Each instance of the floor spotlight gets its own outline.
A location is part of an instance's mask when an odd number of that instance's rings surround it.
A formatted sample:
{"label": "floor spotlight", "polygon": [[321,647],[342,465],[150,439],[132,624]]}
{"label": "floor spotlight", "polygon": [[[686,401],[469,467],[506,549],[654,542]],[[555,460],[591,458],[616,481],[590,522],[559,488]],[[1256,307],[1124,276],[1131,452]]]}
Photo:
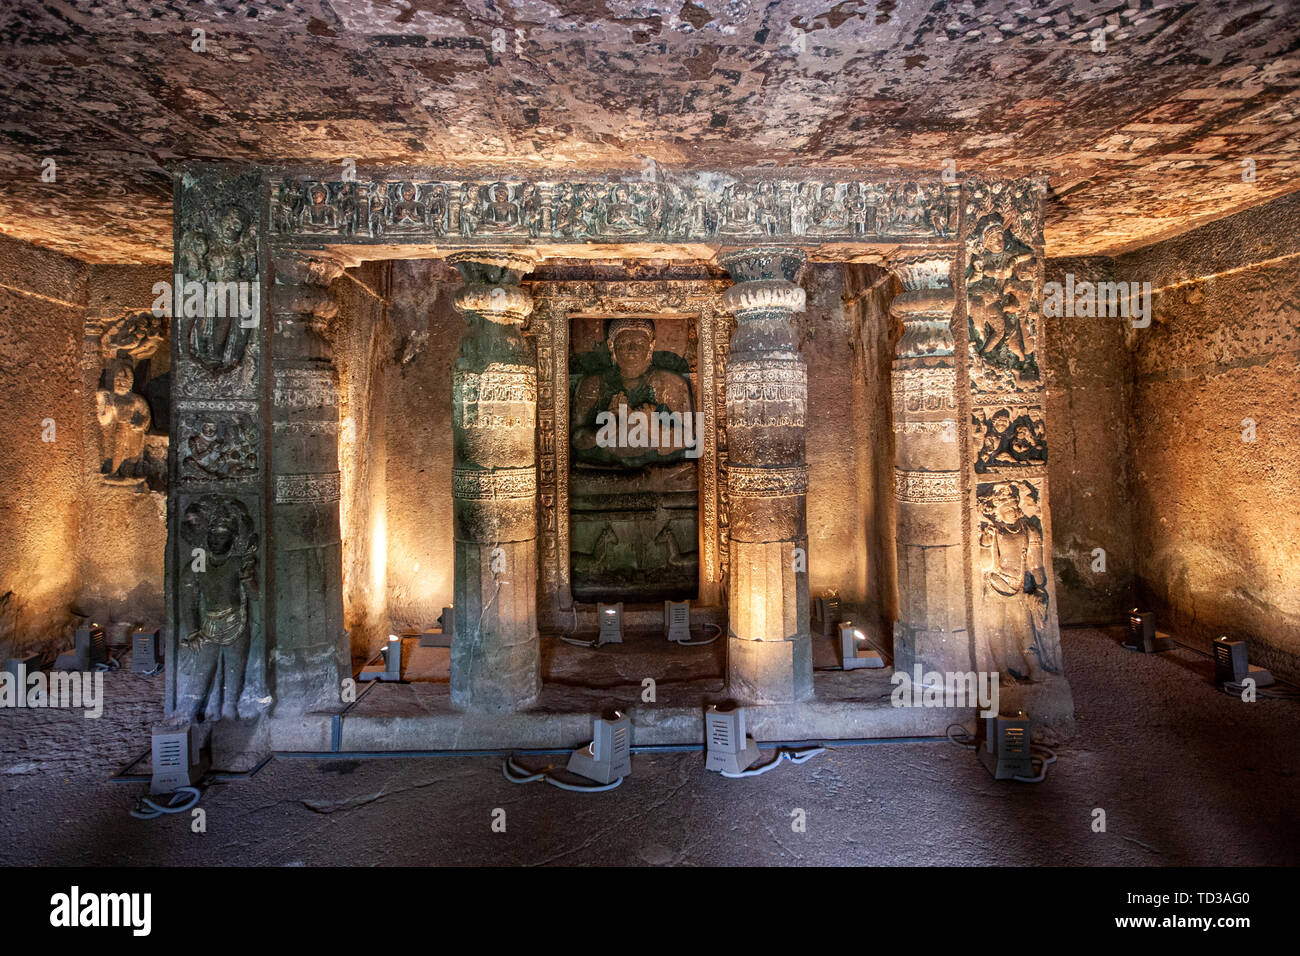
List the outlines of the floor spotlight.
{"label": "floor spotlight", "polygon": [[1230,640],[1225,636],[1221,636],[1213,642],[1216,684],[1240,684],[1248,678],[1254,680],[1256,687],[1268,686],[1276,682],[1269,669],[1249,664],[1248,651],[1246,643],[1240,640]]}
{"label": "floor spotlight", "polygon": [[706,771],[738,774],[752,766],[759,759],[759,749],[753,738],[747,735],[744,709],[736,704],[710,705],[705,713],[705,731],[707,752]]}
{"label": "floor spotlight", "polygon": [[886,665],[880,652],[870,647],[864,634],[850,622],[839,623],[842,666],[846,670],[864,668],[882,668]]}
{"label": "floor spotlight", "polygon": [[607,717],[598,718],[595,722],[593,739],[589,744],[571,753],[566,770],[602,784],[607,784],[630,774],[630,719],[618,711],[614,711]]}
{"label": "floor spotlight", "polygon": [[836,627],[840,622],[840,602],[836,592],[830,591],[825,595],[816,598],[816,615],[821,624],[821,628],[823,636],[829,637],[834,635]]}
{"label": "floor spotlight", "polygon": [[599,633],[596,646],[612,643],[623,643],[622,623],[623,601],[613,604],[598,604],[598,610]]}
{"label": "floor spotlight", "polygon": [[678,643],[685,643],[690,641],[690,601],[680,602],[664,601],[664,623],[665,635],[668,641]]}
{"label": "floor spotlight", "polygon": [[168,726],[154,728],[152,735],[152,773],[150,789],[151,794],[162,794],[171,793],[183,787],[192,786],[201,779],[205,770],[198,737],[194,731],[192,724],[187,723],[180,727]]}
{"label": "floor spotlight", "polygon": [[984,740],[977,752],[981,763],[998,780],[1034,776],[1031,746],[1031,720],[1022,710],[1010,715],[1001,714],[984,719]]}
{"label": "floor spotlight", "polygon": [[162,646],[160,631],[156,628],[151,630],[140,629],[135,631],[132,637],[132,651],[131,668],[134,673],[148,675],[156,673],[161,664]]}
{"label": "floor spotlight", "polygon": [[425,630],[420,636],[419,647],[450,647],[454,638],[454,609],[450,607],[444,607],[437,621],[438,629]]}

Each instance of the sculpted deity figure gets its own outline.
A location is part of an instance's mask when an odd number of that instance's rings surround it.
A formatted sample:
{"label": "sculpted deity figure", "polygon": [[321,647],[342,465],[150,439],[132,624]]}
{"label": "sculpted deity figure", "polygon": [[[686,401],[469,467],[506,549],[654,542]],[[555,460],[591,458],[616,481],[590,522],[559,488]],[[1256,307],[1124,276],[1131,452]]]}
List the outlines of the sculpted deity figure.
{"label": "sculpted deity figure", "polygon": [[503,233],[515,231],[520,224],[520,212],[517,203],[510,199],[510,187],[503,183],[498,182],[488,188],[486,201],[482,202],[479,210],[477,232],[484,233]]}
{"label": "sculpted deity figure", "polygon": [[980,232],[980,249],[972,256],[967,275],[967,291],[970,304],[970,313],[979,355],[989,357],[1002,345],[1011,356],[1022,362],[1026,359],[1024,334],[1016,313],[1032,287],[1032,278],[1022,275],[1023,269],[1034,260],[1032,251],[1008,235],[1001,221],[995,217],[982,225]]}
{"label": "sculpted deity figure", "polygon": [[386,212],[387,194],[387,187],[383,182],[371,184],[367,191],[368,205],[367,223],[369,235],[373,237],[380,237],[384,234]]}
{"label": "sculpted deity figure", "polygon": [[609,235],[627,235],[641,233],[644,229],[640,211],[631,200],[631,190],[627,184],[618,184],[611,189],[605,212],[604,232]]}
{"label": "sculpted deity figure", "polygon": [[816,201],[812,204],[810,223],[813,231],[836,231],[844,226],[844,207],[836,196],[837,190],[835,184],[824,184],[819,190]]}
{"label": "sculpted deity figure", "polygon": [[328,203],[328,190],[323,184],[316,184],[311,189],[309,195],[309,201],[302,211],[300,219],[303,228],[308,231],[328,231],[334,229],[337,223],[337,215],[335,209]]}
{"label": "sculpted deity figure", "polygon": [[262,639],[256,576],[258,540],[248,510],[239,500],[219,495],[205,495],[186,509],[182,519],[182,537],[201,554],[202,570],[197,569],[198,556],[184,565],[184,602],[177,676],[177,709],[182,719],[193,720],[201,714],[209,720],[251,717],[269,702],[262,685],[263,666],[250,667],[250,647],[261,655]]}
{"label": "sculpted deity figure", "polygon": [[133,392],[134,368],[130,359],[123,357],[110,362],[108,373],[110,389],[102,389],[96,392],[97,419],[101,429],[103,450],[101,472],[107,480],[116,483],[137,483],[141,478],[132,471],[138,467],[143,454],[145,435],[151,423],[150,409],[144,398]]}
{"label": "sculpted deity figure", "polygon": [[[576,459],[590,463],[636,466],[681,458],[686,447],[682,428],[667,433],[671,440],[652,448],[647,440],[637,440],[632,414],[638,412],[645,416],[668,415],[688,416],[692,410],[690,386],[684,377],[668,369],[654,367],[655,326],[653,320],[628,318],[611,321],[606,333],[606,343],[613,360],[613,367],[604,373],[587,375],[579,381],[575,393],[572,440]],[[603,414],[608,411],[614,420],[632,421],[632,427],[616,430],[620,440],[612,443],[601,439]]]}
{"label": "sculpted deity figure", "polygon": [[[235,206],[227,206],[221,211],[205,245],[206,254],[199,264],[197,278],[213,282],[257,281],[258,272],[255,228],[246,221],[245,213]],[[212,372],[223,372],[235,368],[242,362],[250,327],[244,326],[238,314],[210,314],[206,313],[195,318],[190,328],[188,347],[191,355]]]}
{"label": "sculpted deity figure", "polygon": [[418,229],[427,225],[428,210],[425,204],[418,199],[418,190],[412,182],[402,182],[398,188],[399,199],[393,206],[392,217],[394,228],[405,229]]}
{"label": "sculpted deity figure", "polygon": [[762,230],[757,220],[757,209],[748,185],[742,182],[728,186],[721,205],[718,235],[758,235]]}
{"label": "sculpted deity figure", "polygon": [[1015,677],[1042,680],[1045,672],[1059,673],[1058,651],[1049,633],[1047,579],[1044,564],[1043,535],[1040,525],[1022,512],[1020,490],[1015,482],[995,484],[990,495],[981,497],[983,508],[979,541],[986,557],[983,575],[986,600],[990,600],[995,613],[993,641],[1001,641],[1000,654],[995,651],[1003,669]]}
{"label": "sculpted deity figure", "polygon": [[928,211],[923,201],[922,191],[917,183],[907,183],[896,194],[897,199],[891,218],[891,231],[899,233],[929,234],[931,230]]}

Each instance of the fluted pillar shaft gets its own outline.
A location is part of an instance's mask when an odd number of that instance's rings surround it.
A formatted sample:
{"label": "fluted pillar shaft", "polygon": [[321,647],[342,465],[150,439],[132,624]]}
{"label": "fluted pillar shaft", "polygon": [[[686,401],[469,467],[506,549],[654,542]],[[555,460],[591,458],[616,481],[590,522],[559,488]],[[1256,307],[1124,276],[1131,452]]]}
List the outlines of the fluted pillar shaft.
{"label": "fluted pillar shaft", "polygon": [[807,401],[807,371],[790,318],[805,307],[805,291],[794,282],[806,259],[799,249],[771,247],[745,250],[720,257],[736,284],[723,295],[723,306],[737,316],[726,373],[726,403],[730,463],[728,472],[730,569],[729,586],[728,682],[732,695],[744,703],[775,703],[802,700],[813,695],[807,561],[805,424]]}
{"label": "fluted pillar shaft", "polygon": [[899,616],[894,629],[895,668],[910,675],[918,662],[927,671],[966,671],[971,665],[965,603],[960,426],[951,322],[956,305],[952,254],[927,252],[899,256],[890,264],[905,288],[891,303],[891,314],[902,326],[892,363],[893,425],[895,436],[894,488],[897,507],[897,556]]}
{"label": "fluted pillar shaft", "polygon": [[487,252],[464,252],[449,257],[465,281],[453,302],[468,324],[454,369],[453,414],[454,597],[455,631],[451,655],[451,690],[453,706],[464,710],[504,712],[526,708],[540,693],[540,664],[536,614],[536,366],[520,327],[533,308],[531,297],[519,284],[532,262],[515,254]]}

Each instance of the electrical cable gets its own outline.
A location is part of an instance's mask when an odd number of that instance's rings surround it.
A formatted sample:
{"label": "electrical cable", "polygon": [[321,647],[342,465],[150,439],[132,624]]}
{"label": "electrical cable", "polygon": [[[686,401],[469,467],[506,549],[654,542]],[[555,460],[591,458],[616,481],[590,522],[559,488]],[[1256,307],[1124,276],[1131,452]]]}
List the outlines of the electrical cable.
{"label": "electrical cable", "polygon": [[1057,756],[1054,751],[1045,747],[1031,748],[1031,760],[1039,760],[1039,773],[1033,777],[1015,776],[1011,779],[1026,783],[1042,783],[1046,777],[1047,767],[1056,762]]}
{"label": "electrical cable", "polygon": [[[945,734],[949,742],[964,749],[978,749],[978,744],[974,736],[965,730],[965,729],[960,723],[952,723],[946,728]],[[954,736],[953,732],[953,728],[957,728],[961,736]]]}
{"label": "electrical cable", "polygon": [[768,772],[784,761],[801,764],[818,755],[825,753],[827,748],[820,746],[805,748],[792,748],[782,747],[777,749],[775,758],[771,761],[758,767],[752,767],[737,773],[721,771],[721,776],[729,778],[741,778],[758,776]]}
{"label": "electrical cable", "polygon": [[[137,799],[136,807],[131,809],[130,814],[133,818],[147,820],[159,818],[165,814],[178,814],[192,809],[200,801],[201,793],[199,787],[185,786],[177,789],[170,794],[165,804],[156,802],[148,796],[143,796]],[[176,802],[179,797],[181,802]]]}
{"label": "electrical cable", "polygon": [[620,786],[625,777],[620,777],[608,784],[603,785],[597,784],[593,786],[572,784],[558,779],[547,771],[531,772],[517,765],[513,759],[513,754],[504,759],[502,766],[502,774],[509,782],[517,784],[526,784],[543,781],[560,789],[572,792],[586,793],[607,792]]}
{"label": "electrical cable", "polygon": [[713,636],[704,640],[696,641],[685,641],[675,642],[682,646],[704,646],[714,643],[722,635],[722,629],[720,625],[705,622],[704,627],[714,628],[716,632]]}

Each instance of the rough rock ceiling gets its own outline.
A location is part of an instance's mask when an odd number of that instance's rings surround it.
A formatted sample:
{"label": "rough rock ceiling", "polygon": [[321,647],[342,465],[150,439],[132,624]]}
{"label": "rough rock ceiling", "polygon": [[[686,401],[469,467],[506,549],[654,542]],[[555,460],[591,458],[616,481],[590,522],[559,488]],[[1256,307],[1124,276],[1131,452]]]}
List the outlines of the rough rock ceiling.
{"label": "rough rock ceiling", "polygon": [[[486,0],[144,2],[140,0],[6,0],[0,12],[0,88],[7,103],[0,124],[0,158],[11,173],[0,185],[0,231],[92,261],[161,262],[171,259],[171,164],[189,159],[253,162],[312,162],[640,171],[646,163],[723,170],[755,165],[836,166],[935,173],[951,159],[959,172],[1050,175],[1049,254],[1115,253],[1300,188],[1300,0],[1107,0],[871,0],[689,0],[685,2]],[[57,182],[42,182],[42,160],[56,160]],[[192,51],[193,29],[205,30],[205,52]],[[1255,161],[1255,182],[1243,182],[1244,158]],[[1105,52],[1093,50],[1097,29],[1105,30]]]}

